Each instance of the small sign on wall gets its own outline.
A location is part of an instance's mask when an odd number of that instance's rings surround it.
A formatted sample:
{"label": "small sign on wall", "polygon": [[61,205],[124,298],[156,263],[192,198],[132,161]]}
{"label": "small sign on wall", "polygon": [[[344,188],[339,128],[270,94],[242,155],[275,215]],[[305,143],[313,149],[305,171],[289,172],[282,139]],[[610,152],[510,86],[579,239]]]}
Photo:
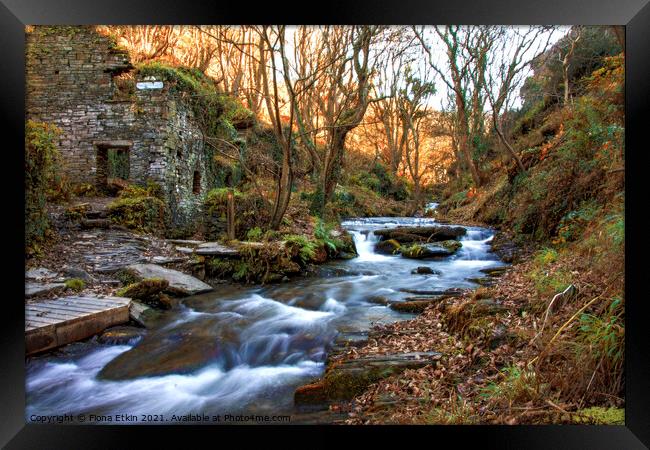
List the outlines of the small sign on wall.
{"label": "small sign on wall", "polygon": [[151,89],[163,89],[164,83],[152,76],[147,76],[140,82],[136,82],[136,88],[140,90]]}
{"label": "small sign on wall", "polygon": [[161,81],[145,81],[141,82],[137,82],[136,84],[136,88],[140,90],[151,89],[162,89],[163,87],[163,82]]}

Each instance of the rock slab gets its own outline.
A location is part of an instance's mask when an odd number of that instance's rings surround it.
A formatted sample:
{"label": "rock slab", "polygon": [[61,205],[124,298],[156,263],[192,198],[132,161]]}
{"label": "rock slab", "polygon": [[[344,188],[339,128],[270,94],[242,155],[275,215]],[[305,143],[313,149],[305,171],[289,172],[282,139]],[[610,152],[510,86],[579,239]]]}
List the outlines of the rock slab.
{"label": "rock slab", "polygon": [[175,270],[162,267],[155,264],[137,264],[126,267],[126,270],[135,276],[141,279],[158,278],[169,281],[169,290],[175,294],[185,296],[193,295],[214,290],[211,286],[192,276]]}

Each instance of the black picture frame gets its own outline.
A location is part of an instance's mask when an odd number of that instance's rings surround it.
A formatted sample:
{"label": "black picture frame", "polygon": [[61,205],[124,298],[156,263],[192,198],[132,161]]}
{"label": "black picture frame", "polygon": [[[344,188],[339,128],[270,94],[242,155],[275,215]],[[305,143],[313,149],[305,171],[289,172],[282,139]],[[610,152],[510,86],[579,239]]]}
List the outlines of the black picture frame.
{"label": "black picture frame", "polygon": [[[361,433],[366,437],[381,440],[394,436],[406,445],[416,445],[415,437],[425,439],[425,443],[442,445],[443,439],[458,444],[474,443],[482,448],[547,448],[634,449],[650,447],[650,373],[649,328],[646,324],[649,299],[644,298],[644,266],[642,258],[646,252],[641,227],[646,195],[644,153],[648,154],[646,123],[650,101],[650,5],[647,0],[540,0],[524,2],[513,0],[482,1],[471,0],[431,2],[421,1],[329,1],[309,10],[305,1],[296,4],[269,2],[265,6],[239,2],[202,3],[195,0],[114,0],[99,2],[79,0],[0,0],[0,44],[2,65],[0,94],[1,122],[7,130],[2,139],[3,155],[5,248],[4,283],[8,288],[1,302],[3,325],[0,331],[3,360],[0,381],[2,405],[0,409],[0,444],[9,448],[89,448],[130,447],[135,436],[163,441],[168,448],[173,438],[188,432],[198,444],[200,435],[219,433],[220,441],[207,440],[224,446],[223,431],[229,430],[240,444],[254,437],[276,441],[276,432],[288,432],[304,445],[323,444],[330,435],[339,441],[352,434]],[[626,295],[626,426],[592,426],[554,425],[540,426],[370,427],[263,427],[225,427],[170,426],[142,427],[39,425],[25,423],[24,314],[20,281],[24,268],[19,262],[24,254],[23,243],[24,224],[21,162],[24,145],[25,55],[24,47],[25,25],[52,24],[148,24],[152,23],[205,24],[281,23],[286,24],[542,24],[626,25]]]}

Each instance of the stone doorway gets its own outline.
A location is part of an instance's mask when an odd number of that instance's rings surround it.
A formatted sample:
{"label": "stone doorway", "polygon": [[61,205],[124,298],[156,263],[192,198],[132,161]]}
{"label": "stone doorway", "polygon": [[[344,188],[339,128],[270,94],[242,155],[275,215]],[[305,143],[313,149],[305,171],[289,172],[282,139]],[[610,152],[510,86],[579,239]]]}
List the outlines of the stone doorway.
{"label": "stone doorway", "polygon": [[95,143],[96,151],[97,173],[97,185],[101,188],[108,188],[109,180],[117,180],[128,181],[130,177],[130,151],[133,144],[129,141],[116,140],[118,141],[103,141]]}

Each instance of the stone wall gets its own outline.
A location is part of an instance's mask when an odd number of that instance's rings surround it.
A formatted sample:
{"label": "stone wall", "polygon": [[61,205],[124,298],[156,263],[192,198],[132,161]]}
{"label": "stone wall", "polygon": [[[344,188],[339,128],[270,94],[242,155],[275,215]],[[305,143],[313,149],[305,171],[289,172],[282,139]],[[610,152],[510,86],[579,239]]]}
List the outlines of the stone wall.
{"label": "stone wall", "polygon": [[117,47],[112,39],[99,33],[91,26],[74,27],[64,26],[34,26],[26,33],[26,75],[27,87],[26,110],[28,119],[56,124],[62,131],[59,147],[67,174],[74,184],[88,183],[100,186],[106,181],[106,154],[110,148],[128,152],[129,181],[141,185],[150,180],[160,183],[166,195],[175,225],[186,225],[198,211],[207,188],[206,158],[202,134],[195,121],[191,109],[171,93],[165,83],[139,79],[133,70],[127,52]]}

